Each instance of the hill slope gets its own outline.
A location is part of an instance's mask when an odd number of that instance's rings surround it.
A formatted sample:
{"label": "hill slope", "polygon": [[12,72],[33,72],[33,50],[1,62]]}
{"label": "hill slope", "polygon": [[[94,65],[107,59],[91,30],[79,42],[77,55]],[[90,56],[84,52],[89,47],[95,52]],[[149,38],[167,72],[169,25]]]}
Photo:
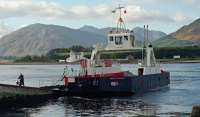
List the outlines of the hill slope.
{"label": "hill slope", "polygon": [[184,40],[195,41],[200,41],[200,19],[198,19],[196,20],[192,23],[188,25],[184,26],[178,30],[173,34],[175,38],[176,37],[178,39]]}
{"label": "hill slope", "polygon": [[196,20],[190,24],[188,25],[186,25],[179,29],[175,32],[160,39],[153,42],[154,45],[158,47],[173,47],[190,46],[200,46],[200,19],[198,19]]}
{"label": "hill slope", "polygon": [[15,56],[36,55],[41,55],[46,54],[49,50],[57,48],[60,48],[69,47],[73,45],[81,45],[87,47],[89,47],[94,44],[98,42],[102,42],[106,43],[106,37],[104,36],[93,33],[76,30],[61,26],[51,25],[37,24],[33,24],[18,30],[1,38],[0,41],[0,56]]}
{"label": "hill slope", "polygon": [[169,35],[165,37],[160,39],[153,42],[153,45],[156,47],[176,47],[191,46],[198,46],[200,43],[200,42],[196,42],[185,40],[181,40],[177,39],[170,35]]}
{"label": "hill slope", "polygon": [[[112,29],[111,27],[105,28],[101,28],[101,29],[91,26],[86,25],[86,26],[81,27],[79,30],[90,32],[95,33],[97,34],[106,36],[108,32]],[[152,41],[156,40],[167,35],[168,34],[163,33],[165,32],[151,30],[149,32],[149,39]],[[144,29],[139,27],[135,27],[137,28],[131,29],[134,31],[136,40],[141,41],[143,41],[144,37]]]}
{"label": "hill slope", "polygon": [[[33,24],[26,27],[20,29],[9,34],[5,36],[0,39],[0,56],[16,56],[37,55],[43,55],[47,53],[49,51],[56,48],[66,48],[70,47],[74,45],[81,45],[85,47],[90,47],[95,44],[99,42],[106,44],[107,40],[107,34],[110,30],[112,28],[103,28],[99,29],[95,27],[87,26],[85,26],[79,29],[73,29],[62,26],[53,25],[37,24]],[[141,28],[135,28],[136,43],[141,46],[141,40],[143,40],[143,29]],[[152,40],[159,38],[165,35],[164,33],[156,31],[150,31],[149,35]]]}
{"label": "hill slope", "polygon": [[[167,35],[166,33],[160,31],[150,30],[149,31],[149,39],[150,41],[154,41],[159,39]],[[142,40],[143,42],[144,38],[144,29],[139,27],[137,27],[133,29],[134,33],[135,33],[135,37],[136,39],[141,41]]]}

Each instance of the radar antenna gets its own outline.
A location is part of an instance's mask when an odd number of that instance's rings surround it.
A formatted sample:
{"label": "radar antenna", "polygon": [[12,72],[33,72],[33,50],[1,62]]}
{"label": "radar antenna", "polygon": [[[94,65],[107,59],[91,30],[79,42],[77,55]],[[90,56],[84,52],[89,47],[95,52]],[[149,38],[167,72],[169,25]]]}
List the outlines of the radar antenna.
{"label": "radar antenna", "polygon": [[[127,13],[126,9],[124,8],[126,7],[124,7],[119,4],[120,5],[111,12],[113,13],[117,13],[115,12],[119,11],[119,17],[117,21],[117,32],[119,32],[120,30],[124,30],[122,31],[126,30],[126,27],[124,21],[122,17],[122,15]],[[122,13],[122,11],[123,11],[123,12]]]}

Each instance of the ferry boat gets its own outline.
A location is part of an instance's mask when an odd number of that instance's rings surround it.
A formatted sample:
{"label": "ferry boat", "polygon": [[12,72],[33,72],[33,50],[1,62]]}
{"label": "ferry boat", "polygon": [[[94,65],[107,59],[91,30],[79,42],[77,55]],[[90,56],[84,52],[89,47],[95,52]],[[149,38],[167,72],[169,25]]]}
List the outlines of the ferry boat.
{"label": "ferry boat", "polygon": [[[119,17],[118,21],[117,28],[111,30],[108,35],[108,45],[104,48],[101,44],[97,44],[95,48],[92,52],[90,59],[80,59],[80,68],[77,69],[66,67],[64,71],[64,80],[67,91],[68,94],[77,95],[123,95],[141,93],[149,91],[156,90],[160,89],[160,88],[168,86],[170,82],[170,73],[162,69],[156,61],[154,54],[153,48],[151,44],[148,39],[148,26],[144,26],[144,47],[140,48],[136,47],[135,44],[134,32],[129,30],[125,28],[124,22],[122,18],[124,7],[120,6],[114,10],[119,12]],[[136,71],[130,69],[126,71],[122,70],[119,63],[114,63],[111,59],[101,60],[100,57],[102,53],[107,52],[119,52],[134,51],[142,49],[142,60],[138,64]]]}

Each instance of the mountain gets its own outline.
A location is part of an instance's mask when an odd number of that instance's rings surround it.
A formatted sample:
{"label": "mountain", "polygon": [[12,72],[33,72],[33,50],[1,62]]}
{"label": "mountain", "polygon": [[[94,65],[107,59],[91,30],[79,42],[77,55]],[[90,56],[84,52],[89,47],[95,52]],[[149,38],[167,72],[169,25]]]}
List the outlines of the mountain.
{"label": "mountain", "polygon": [[161,38],[160,39],[153,42],[154,46],[159,47],[172,47],[189,46],[200,46],[200,19],[198,19],[196,20],[190,24],[188,25],[186,25],[177,30],[177,31],[166,36]]}
{"label": "mountain", "polygon": [[175,32],[172,33],[153,42],[154,46],[159,47],[173,47],[190,46],[199,46],[200,44],[200,18],[196,20],[188,25],[186,25],[182,27]]}
{"label": "mountain", "polygon": [[84,26],[79,29],[79,30],[88,32],[97,33],[99,32],[97,31],[101,30],[97,28],[92,26],[86,25],[84,25]]}
{"label": "mountain", "polygon": [[37,24],[33,24],[26,27],[20,29],[9,34],[5,36],[0,39],[0,56],[15,56],[36,55],[41,55],[46,54],[49,50],[57,48],[63,48],[70,47],[73,45],[81,45],[85,47],[90,47],[98,42],[103,42],[105,45],[106,41],[106,37],[105,36],[89,32],[78,30],[73,29],[61,26],[53,25]]}
{"label": "mountain", "polygon": [[111,27],[103,28],[97,28],[92,26],[86,25],[84,26],[79,29],[79,30],[88,32],[97,34],[105,36],[107,36],[108,32],[112,29]]}
{"label": "mountain", "polygon": [[176,47],[191,46],[196,46],[200,45],[200,42],[196,42],[185,40],[180,40],[175,38],[171,35],[169,35],[153,42],[153,45],[156,47]]}
{"label": "mountain", "polygon": [[[0,56],[16,56],[37,55],[44,55],[51,50],[57,48],[66,48],[70,47],[74,45],[81,45],[85,47],[90,47],[95,44],[99,42],[106,44],[107,40],[107,34],[111,29],[110,27],[106,28],[98,28],[90,26],[83,26],[82,28],[78,29],[74,29],[62,26],[52,25],[41,24],[37,23],[38,24],[33,24],[22,28],[0,38]],[[136,41],[137,45],[141,45],[141,40],[143,40],[143,29],[138,27],[134,29],[136,37]],[[149,36],[150,34],[150,39],[153,40],[159,38],[165,34],[161,32],[157,31],[150,31]]]}
{"label": "mountain", "polygon": [[[108,32],[112,29],[111,27],[105,28],[98,28],[91,26],[86,25],[82,27],[78,30],[80,30],[90,32],[95,33],[97,34],[106,36]],[[159,31],[149,30],[149,40],[154,41],[158,39],[167,35],[166,33]],[[139,27],[137,27],[131,30],[135,31],[134,32],[136,40],[141,41],[145,40],[144,39],[144,29]]]}
{"label": "mountain", "polygon": [[178,39],[184,40],[195,41],[200,41],[200,18],[196,20],[192,23],[188,25],[184,26],[175,32],[175,33],[172,35]]}
{"label": "mountain", "polygon": [[[148,37],[150,41],[154,41],[160,39],[162,37],[166,36],[167,34],[163,32],[159,31],[151,30],[149,30],[149,35],[148,33],[149,37]],[[139,27],[134,28],[133,30],[135,34],[135,38],[138,40],[143,41],[144,39],[144,29]]]}
{"label": "mountain", "polygon": [[[43,55],[52,49],[59,48],[67,48],[73,45],[81,45],[85,47],[90,47],[98,42],[102,42],[102,43],[106,44],[107,38],[107,34],[111,29],[111,27],[103,28],[98,28],[86,25],[78,29],[74,29],[62,26],[53,25],[37,24],[33,24],[15,31],[0,38],[0,56],[14,56],[37,55]],[[168,47],[189,46],[200,45],[200,18],[190,24],[184,26],[175,32],[168,35],[162,32],[158,31],[150,30],[149,33],[149,40],[153,41],[153,45],[157,47]],[[143,28],[137,27],[132,29],[135,34],[136,42],[140,44],[143,40],[144,36]]]}

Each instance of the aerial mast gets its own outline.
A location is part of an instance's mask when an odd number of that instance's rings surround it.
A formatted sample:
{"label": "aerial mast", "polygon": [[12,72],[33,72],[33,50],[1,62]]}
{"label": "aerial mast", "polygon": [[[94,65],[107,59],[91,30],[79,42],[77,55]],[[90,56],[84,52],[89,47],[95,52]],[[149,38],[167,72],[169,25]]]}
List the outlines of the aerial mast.
{"label": "aerial mast", "polygon": [[123,19],[122,16],[123,14],[127,14],[126,13],[125,7],[124,7],[119,4],[120,5],[111,12],[113,13],[117,13],[115,12],[119,11],[119,17],[117,21],[117,32],[121,30],[126,30],[125,24]]}

